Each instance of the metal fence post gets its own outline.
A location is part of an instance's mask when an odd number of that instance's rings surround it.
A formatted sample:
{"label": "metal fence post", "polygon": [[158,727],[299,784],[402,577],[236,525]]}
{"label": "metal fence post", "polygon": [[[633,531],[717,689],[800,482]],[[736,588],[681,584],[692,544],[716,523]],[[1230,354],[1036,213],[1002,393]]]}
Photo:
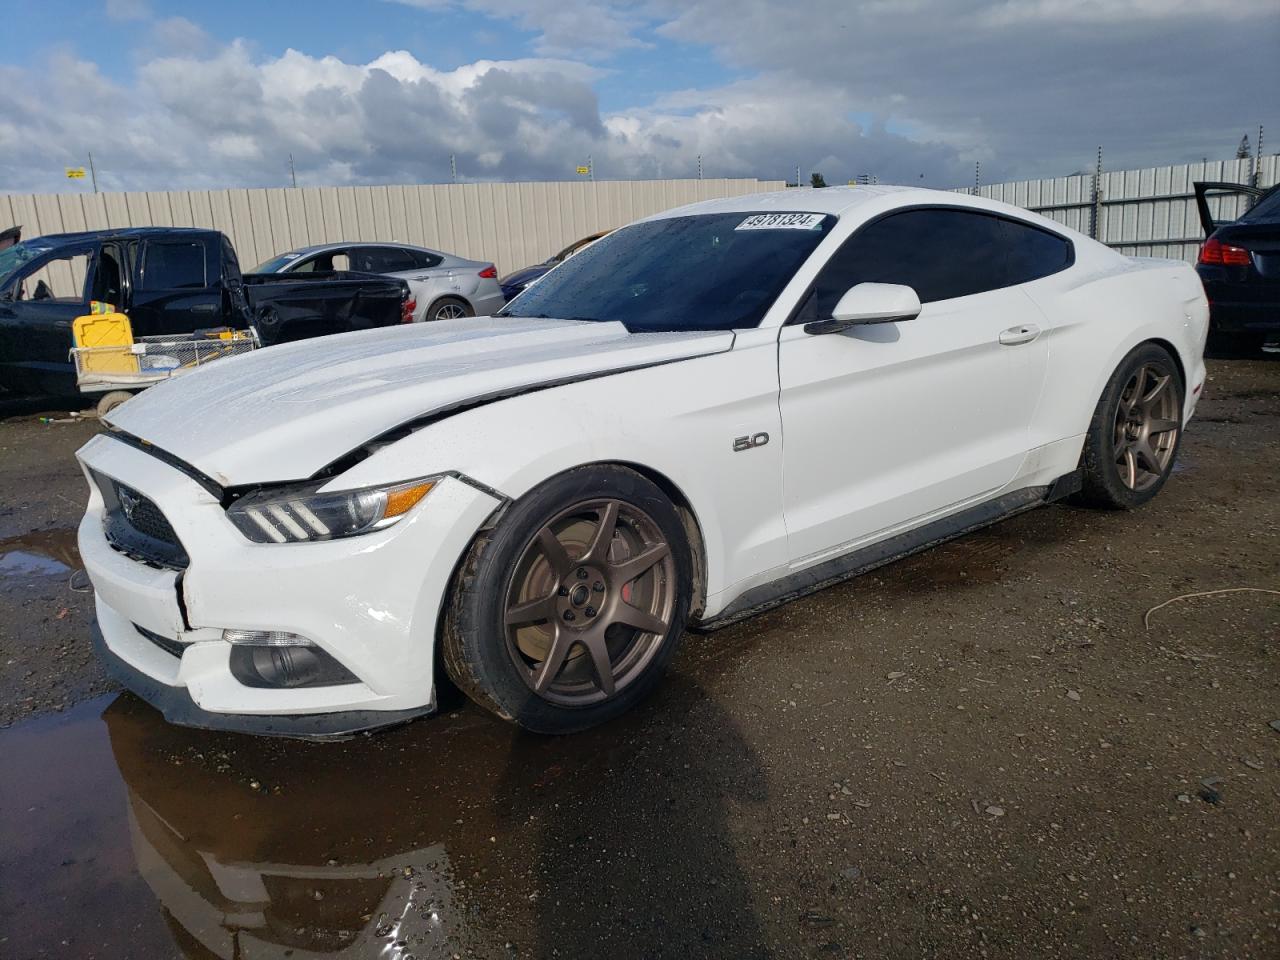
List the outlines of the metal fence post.
{"label": "metal fence post", "polygon": [[1250,186],[1254,187],[1258,187],[1261,174],[1262,142],[1264,129],[1263,125],[1259,124],[1258,133],[1255,145],[1255,152],[1253,160]]}
{"label": "metal fence post", "polygon": [[1099,232],[1101,228],[1100,218],[1102,201],[1101,195],[1102,147],[1098,146],[1096,164],[1093,177],[1092,200],[1092,207],[1090,227],[1090,237],[1095,240],[1099,239]]}

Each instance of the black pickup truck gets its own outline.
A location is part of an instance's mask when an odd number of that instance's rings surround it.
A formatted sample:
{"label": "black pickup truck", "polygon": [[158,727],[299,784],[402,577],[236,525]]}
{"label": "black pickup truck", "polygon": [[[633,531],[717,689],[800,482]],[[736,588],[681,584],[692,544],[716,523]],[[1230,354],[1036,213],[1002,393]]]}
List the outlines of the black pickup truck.
{"label": "black pickup truck", "polygon": [[147,227],[51,235],[25,241],[0,251],[0,388],[15,393],[73,396],[78,393],[71,356],[73,319],[89,312],[91,301],[110,304],[129,317],[135,337],[188,333],[209,328],[256,329],[263,346],[329,334],[405,323],[413,317],[409,288],[403,280],[353,272],[242,275],[231,242],[220,232],[191,228]]}

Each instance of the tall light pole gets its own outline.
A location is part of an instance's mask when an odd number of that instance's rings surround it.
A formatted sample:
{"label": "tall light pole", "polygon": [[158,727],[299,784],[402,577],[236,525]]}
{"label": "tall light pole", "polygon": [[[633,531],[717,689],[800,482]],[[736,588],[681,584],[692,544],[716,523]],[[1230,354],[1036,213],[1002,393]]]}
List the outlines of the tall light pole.
{"label": "tall light pole", "polygon": [[293,188],[297,189],[296,171],[293,154],[289,153],[289,166]]}
{"label": "tall light pole", "polygon": [[96,179],[96,172],[91,151],[88,151],[88,157],[93,191],[96,195],[98,192],[98,187]]}

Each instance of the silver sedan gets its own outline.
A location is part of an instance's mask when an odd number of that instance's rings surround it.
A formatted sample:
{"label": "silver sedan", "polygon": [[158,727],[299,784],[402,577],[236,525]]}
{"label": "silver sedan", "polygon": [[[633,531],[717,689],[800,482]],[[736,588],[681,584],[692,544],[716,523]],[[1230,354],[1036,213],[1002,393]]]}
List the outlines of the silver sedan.
{"label": "silver sedan", "polygon": [[334,243],[303,248],[282,254],[259,265],[253,273],[320,272],[350,270],[388,275],[406,280],[416,304],[412,317],[416,322],[492,314],[505,304],[494,264],[466,259],[430,249],[397,243]]}

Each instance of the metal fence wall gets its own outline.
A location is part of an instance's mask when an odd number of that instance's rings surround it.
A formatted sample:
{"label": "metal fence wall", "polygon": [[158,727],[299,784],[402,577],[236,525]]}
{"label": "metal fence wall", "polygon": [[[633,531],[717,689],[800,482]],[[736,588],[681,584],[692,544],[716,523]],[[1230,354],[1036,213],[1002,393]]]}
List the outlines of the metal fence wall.
{"label": "metal fence wall", "polygon": [[[1098,190],[1095,198],[1093,174],[979,186],[977,194],[1027,208],[1100,240],[1128,255],[1164,257],[1194,261],[1203,236],[1196,205],[1193,184],[1199,180],[1250,184],[1254,160],[1240,159],[1121,171],[1104,171],[1098,179]],[[1260,157],[1256,185],[1265,188],[1280,182],[1280,154]],[[1247,206],[1243,199],[1223,197],[1210,201],[1215,219],[1230,220],[1240,215]],[[973,193],[972,188],[956,192]]]}
{"label": "metal fence wall", "polygon": [[210,227],[230,236],[245,270],[277,254],[310,244],[345,241],[400,241],[494,262],[501,272],[540,262],[582,236],[621,225],[644,216],[694,201],[780,189],[784,182],[749,179],[690,179],[686,180],[481,183],[430,185],[284,188],[86,194],[0,195],[0,228],[22,224],[24,237],[92,229],[150,225]]}

